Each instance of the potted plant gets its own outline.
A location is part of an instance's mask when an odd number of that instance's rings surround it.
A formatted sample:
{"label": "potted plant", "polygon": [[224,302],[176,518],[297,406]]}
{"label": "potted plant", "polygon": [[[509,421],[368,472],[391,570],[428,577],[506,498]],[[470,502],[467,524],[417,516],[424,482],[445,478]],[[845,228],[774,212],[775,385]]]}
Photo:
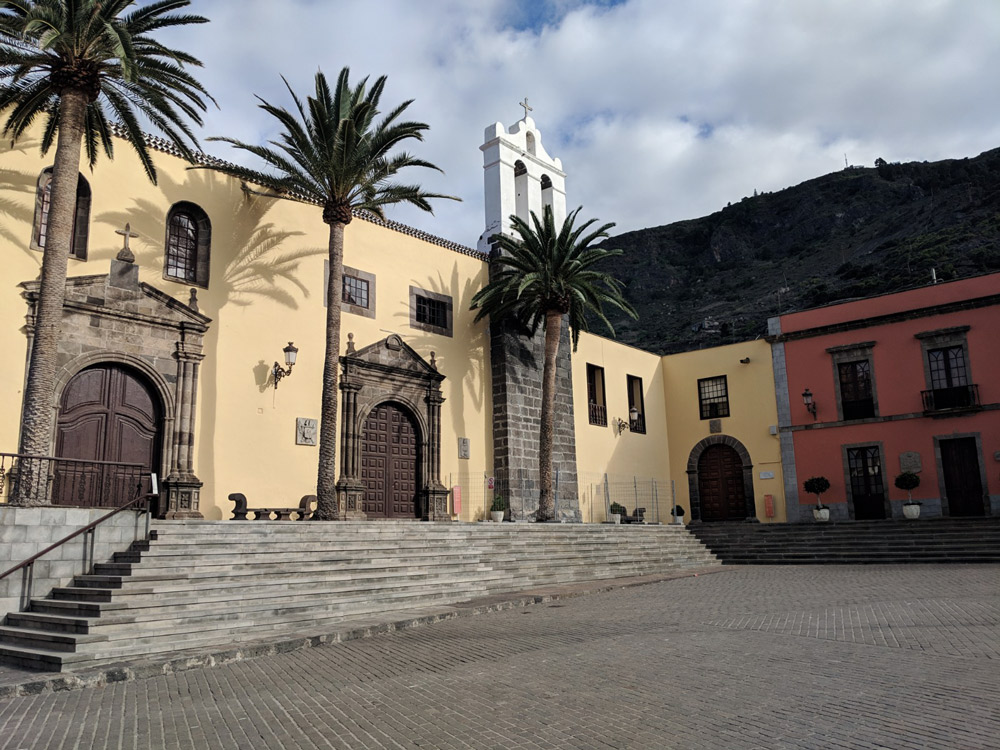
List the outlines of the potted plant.
{"label": "potted plant", "polygon": [[505,513],[508,507],[506,499],[500,495],[495,495],[491,507],[491,515],[492,521],[498,523],[503,521]]}
{"label": "potted plant", "polygon": [[822,476],[816,476],[805,480],[804,487],[805,492],[816,495],[816,505],[813,509],[813,513],[815,521],[828,521],[830,513],[828,506],[822,504],[819,497],[830,488],[830,483],[828,479]]}
{"label": "potted plant", "polygon": [[916,488],[920,485],[920,479],[918,475],[913,472],[905,471],[895,477],[894,484],[899,489],[905,490],[908,496],[907,500],[903,505],[903,509],[904,517],[908,519],[919,519],[921,502],[912,499],[912,490]]}
{"label": "potted plant", "polygon": [[679,505],[675,505],[673,509],[674,523],[681,524],[683,523],[683,517],[685,513],[684,508]]}
{"label": "potted plant", "polygon": [[620,524],[623,516],[627,514],[627,509],[622,505],[616,502],[613,502],[610,507],[609,516],[610,521],[615,524]]}

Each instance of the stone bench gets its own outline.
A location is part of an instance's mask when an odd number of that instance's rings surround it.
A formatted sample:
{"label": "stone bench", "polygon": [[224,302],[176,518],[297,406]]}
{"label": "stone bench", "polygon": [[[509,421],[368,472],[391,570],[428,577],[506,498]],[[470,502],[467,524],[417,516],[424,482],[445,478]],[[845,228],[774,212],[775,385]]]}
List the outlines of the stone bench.
{"label": "stone bench", "polygon": [[621,521],[623,523],[644,523],[644,515],[647,510],[643,507],[637,507],[633,514],[623,514]]}
{"label": "stone bench", "polygon": [[312,515],[312,504],[316,499],[316,495],[306,495],[302,497],[297,507],[263,507],[249,508],[246,496],[242,493],[232,493],[227,497],[234,503],[233,516],[231,520],[248,520],[248,513],[255,514],[254,520],[271,520],[272,513],[277,517],[273,520],[293,520],[292,516],[297,515],[297,520],[308,520]]}

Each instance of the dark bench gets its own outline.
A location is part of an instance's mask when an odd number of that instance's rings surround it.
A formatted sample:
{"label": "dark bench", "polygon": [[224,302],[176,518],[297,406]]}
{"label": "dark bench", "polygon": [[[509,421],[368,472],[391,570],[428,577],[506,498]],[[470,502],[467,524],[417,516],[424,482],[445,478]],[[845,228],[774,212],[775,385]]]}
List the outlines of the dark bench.
{"label": "dark bench", "polygon": [[623,514],[621,521],[623,523],[644,523],[644,516],[646,509],[638,506],[633,514]]}
{"label": "dark bench", "polygon": [[298,506],[293,508],[281,507],[265,507],[249,508],[246,496],[241,493],[231,493],[228,499],[234,503],[233,516],[231,520],[248,520],[248,513],[256,514],[254,520],[271,520],[272,513],[276,515],[275,520],[293,520],[292,515],[297,514],[297,520],[308,520],[312,515],[312,504],[316,499],[316,495],[306,495],[302,497]]}

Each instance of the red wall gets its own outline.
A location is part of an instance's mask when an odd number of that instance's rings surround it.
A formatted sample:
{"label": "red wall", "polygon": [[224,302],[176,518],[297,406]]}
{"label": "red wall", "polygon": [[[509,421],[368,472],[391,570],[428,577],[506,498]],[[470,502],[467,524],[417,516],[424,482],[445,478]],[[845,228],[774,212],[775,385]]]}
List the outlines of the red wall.
{"label": "red wall", "polygon": [[[906,451],[919,451],[922,460],[921,485],[913,494],[915,499],[940,498],[941,494],[935,460],[933,438],[965,433],[980,433],[989,494],[1000,495],[1000,464],[993,456],[1000,448],[1000,412],[988,407],[1000,403],[1000,306],[993,305],[788,341],[784,342],[792,425],[818,425],[838,420],[833,359],[826,348],[868,341],[876,342],[872,350],[874,381],[879,416],[916,415],[899,421],[858,423],[793,431],[800,504],[812,504],[816,498],[803,492],[801,484],[808,476],[823,475],[831,481],[831,489],[822,497],[825,503],[847,502],[841,445],[883,442],[882,464],[891,500],[906,500],[906,492],[894,488],[892,480],[900,472],[899,453]],[[925,379],[922,347],[916,333],[967,325],[970,382],[978,385],[983,411],[944,418],[924,417],[921,392],[929,387]],[[781,334],[922,307],[1000,294],[1000,273],[882,297],[791,314],[781,319]],[[817,409],[816,421],[807,411],[800,396],[807,387],[812,391]]]}

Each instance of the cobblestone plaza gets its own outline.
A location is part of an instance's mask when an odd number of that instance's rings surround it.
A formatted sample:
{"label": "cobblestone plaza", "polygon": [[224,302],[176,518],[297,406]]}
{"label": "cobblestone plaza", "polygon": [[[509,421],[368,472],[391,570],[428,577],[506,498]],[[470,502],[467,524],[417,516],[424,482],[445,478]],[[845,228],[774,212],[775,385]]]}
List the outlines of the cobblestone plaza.
{"label": "cobblestone plaza", "polygon": [[0,748],[814,748],[1000,748],[1000,566],[747,567],[454,620],[357,641],[89,689],[16,698],[0,703]]}

